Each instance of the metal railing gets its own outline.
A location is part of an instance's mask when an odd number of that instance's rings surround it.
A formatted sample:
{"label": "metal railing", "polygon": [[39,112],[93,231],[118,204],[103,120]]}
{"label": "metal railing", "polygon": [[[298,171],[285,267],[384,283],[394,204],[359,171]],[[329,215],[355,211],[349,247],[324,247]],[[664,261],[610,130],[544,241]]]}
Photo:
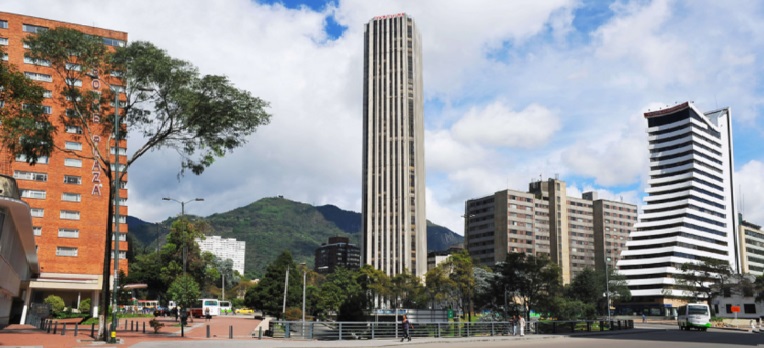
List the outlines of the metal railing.
{"label": "metal railing", "polygon": [[[379,339],[398,339],[403,337],[403,332],[400,322],[346,322],[312,321],[307,322],[295,321],[271,321],[266,336],[278,338],[333,340]],[[410,334],[412,338],[423,337],[439,338],[458,337],[480,337],[519,334],[519,328],[508,322],[437,322],[435,323],[414,323]],[[535,321],[526,323],[524,334],[566,334],[580,332],[590,332],[629,329],[633,329],[633,320],[614,320],[610,321]]]}

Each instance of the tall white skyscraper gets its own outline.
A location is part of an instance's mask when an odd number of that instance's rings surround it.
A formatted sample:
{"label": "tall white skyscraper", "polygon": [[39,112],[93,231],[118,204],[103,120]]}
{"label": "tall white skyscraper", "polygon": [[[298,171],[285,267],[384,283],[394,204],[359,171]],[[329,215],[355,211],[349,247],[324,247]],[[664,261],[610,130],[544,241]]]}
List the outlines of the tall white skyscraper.
{"label": "tall white skyscraper", "polygon": [[658,310],[666,304],[676,303],[675,297],[682,295],[682,290],[676,287],[673,275],[679,273],[682,265],[689,262],[699,262],[703,257],[728,262],[733,270],[740,270],[740,260],[735,222],[736,215],[733,192],[733,157],[731,121],[731,112],[729,108],[702,113],[691,103],[686,102],[670,108],[643,114],[648,124],[650,170],[643,210],[618,264],[621,273],[625,275],[635,303]]}
{"label": "tall white skyscraper", "polygon": [[421,276],[426,272],[427,253],[425,205],[425,181],[421,38],[412,18],[402,13],[375,17],[366,25],[364,41],[363,166],[363,197],[362,210],[363,218],[362,253],[364,262],[390,275],[400,274],[406,271]]}

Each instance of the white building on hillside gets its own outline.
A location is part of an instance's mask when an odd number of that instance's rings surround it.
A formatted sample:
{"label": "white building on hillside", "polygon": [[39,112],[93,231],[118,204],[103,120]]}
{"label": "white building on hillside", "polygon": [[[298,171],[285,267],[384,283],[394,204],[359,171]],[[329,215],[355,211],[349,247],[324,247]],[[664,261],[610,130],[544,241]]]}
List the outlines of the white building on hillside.
{"label": "white building on hillside", "polygon": [[220,236],[207,236],[206,239],[202,240],[198,238],[196,240],[202,252],[207,251],[223,260],[230,259],[233,261],[233,269],[242,275],[244,274],[245,256],[245,248],[246,242],[237,240],[233,238],[223,238]]}

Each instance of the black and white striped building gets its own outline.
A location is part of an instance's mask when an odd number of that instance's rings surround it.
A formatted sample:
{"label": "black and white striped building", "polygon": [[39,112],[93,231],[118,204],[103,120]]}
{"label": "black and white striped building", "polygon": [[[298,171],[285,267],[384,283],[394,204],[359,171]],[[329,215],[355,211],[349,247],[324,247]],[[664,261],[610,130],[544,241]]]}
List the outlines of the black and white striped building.
{"label": "black and white striped building", "polygon": [[674,297],[682,295],[682,290],[675,287],[674,274],[680,273],[681,266],[688,262],[699,262],[701,258],[711,258],[728,262],[733,270],[739,272],[741,264],[735,222],[736,215],[733,192],[733,152],[730,108],[725,108],[709,112],[701,112],[692,103],[686,102],[669,108],[644,114],[648,124],[650,170],[643,210],[617,265],[621,274],[625,275],[633,297],[632,303],[653,304],[655,311],[675,302]]}

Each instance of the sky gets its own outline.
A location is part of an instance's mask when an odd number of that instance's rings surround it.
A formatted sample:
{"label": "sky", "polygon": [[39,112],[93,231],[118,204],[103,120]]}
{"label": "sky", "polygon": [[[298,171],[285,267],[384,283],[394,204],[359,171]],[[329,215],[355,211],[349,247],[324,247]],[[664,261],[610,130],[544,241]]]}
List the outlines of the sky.
{"label": "sky", "polygon": [[272,123],[257,130],[243,147],[218,160],[199,177],[189,173],[179,178],[180,158],[172,151],[155,151],[137,161],[129,170],[129,214],[147,221],[160,221],[180,213],[180,205],[160,199],[167,196],[182,201],[204,198],[186,205],[186,213],[205,216],[228,211],[266,197],[278,196],[315,205],[332,204],[344,209],[361,212],[363,28],[374,16],[405,12],[415,20],[422,36],[424,73],[426,193],[427,219],[463,234],[464,201],[506,189],[527,190],[529,182],[557,176],[567,182],[570,196],[593,190],[601,197],[641,205],[647,179],[648,159],[645,112],[690,100],[704,112],[730,106],[733,120],[735,181],[739,206],[749,221],[764,225],[764,26],[764,1],[603,1],[581,0],[514,1],[392,0],[388,1],[170,0],[155,1],[55,0],[2,0],[0,10],[10,12],[128,32],[129,41],[149,41],[166,50],[171,56],[194,63],[203,74],[227,75],[234,84],[269,102]]}

